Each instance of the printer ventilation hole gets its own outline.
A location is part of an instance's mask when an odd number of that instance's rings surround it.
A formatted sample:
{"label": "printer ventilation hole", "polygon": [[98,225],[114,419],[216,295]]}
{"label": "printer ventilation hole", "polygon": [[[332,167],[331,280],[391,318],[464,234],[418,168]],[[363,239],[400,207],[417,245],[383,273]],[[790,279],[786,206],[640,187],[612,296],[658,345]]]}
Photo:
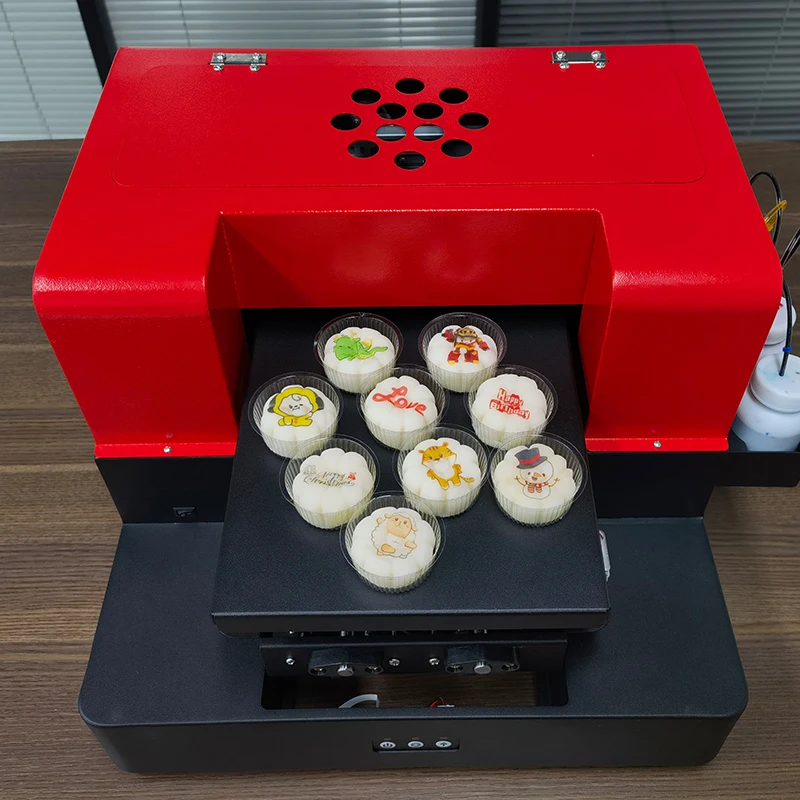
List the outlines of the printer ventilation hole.
{"label": "printer ventilation hole", "polygon": [[417,79],[407,78],[398,81],[396,84],[396,89],[403,94],[416,94],[420,92],[424,89],[424,83]]}
{"label": "printer ventilation hole", "polygon": [[444,142],[441,146],[442,152],[446,155],[452,157],[464,157],[472,152],[472,145],[466,141],[458,139],[454,139]]}
{"label": "printer ventilation hole", "polygon": [[331,124],[336,130],[348,131],[357,128],[361,123],[361,118],[354,114],[346,113],[338,114],[331,119]]}
{"label": "printer ventilation hole", "polygon": [[394,124],[388,124],[378,127],[376,134],[378,138],[384,141],[398,141],[406,136],[406,130],[402,126]]}
{"label": "printer ventilation hole", "polygon": [[379,148],[378,144],[369,140],[358,140],[351,143],[348,147],[348,152],[353,156],[357,158],[368,158],[373,156],[378,152]]}
{"label": "printer ventilation hole", "polygon": [[469,96],[465,90],[458,88],[447,88],[440,92],[439,96],[442,101],[449,104],[457,104],[465,102]]}
{"label": "printer ventilation hole", "polygon": [[459,119],[459,123],[465,128],[471,130],[478,130],[486,127],[489,123],[488,117],[480,113],[473,113],[475,112],[463,114]]}
{"label": "printer ventilation hole", "polygon": [[442,107],[433,103],[424,103],[417,105],[414,109],[414,114],[419,118],[428,120],[435,119],[442,115],[443,111]]}
{"label": "printer ventilation hole", "polygon": [[426,163],[426,159],[421,153],[413,151],[405,151],[396,155],[394,159],[395,164],[402,169],[409,170],[414,170],[420,168]]}
{"label": "printer ventilation hole", "polygon": [[385,103],[377,108],[377,115],[385,119],[393,120],[401,118],[406,114],[406,108],[400,104],[394,103]]}
{"label": "printer ventilation hole", "polygon": [[356,103],[363,104],[373,104],[379,101],[381,97],[380,93],[376,90],[368,88],[362,88],[353,92],[351,96]]}
{"label": "printer ventilation hole", "polygon": [[414,136],[423,141],[436,141],[444,136],[444,129],[438,125],[430,124],[423,124],[418,126],[414,130]]}

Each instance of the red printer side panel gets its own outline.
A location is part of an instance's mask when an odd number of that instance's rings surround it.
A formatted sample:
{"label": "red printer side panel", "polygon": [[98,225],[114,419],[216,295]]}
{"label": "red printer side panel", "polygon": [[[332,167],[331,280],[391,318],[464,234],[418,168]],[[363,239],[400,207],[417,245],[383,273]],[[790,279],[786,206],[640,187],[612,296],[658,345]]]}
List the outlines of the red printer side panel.
{"label": "red printer side panel", "polygon": [[[607,68],[578,65],[562,71],[546,49],[326,51],[269,51],[268,64],[256,72],[235,65],[213,70],[209,50],[120,50],[37,266],[33,292],[38,313],[96,440],[98,456],[230,455],[235,450],[239,387],[246,371],[241,308],[430,306],[583,304],[579,344],[591,402],[586,441],[593,450],[673,450],[724,450],[728,429],[780,300],[781,270],[698,51],[692,46],[607,47]],[[426,162],[413,171],[397,165],[407,151],[419,152]],[[441,139],[421,140],[414,132],[424,123],[442,127]],[[397,89],[402,78],[417,78],[425,87],[412,96]],[[387,142],[378,132],[387,123],[403,128],[403,137]],[[359,89],[373,89],[381,99],[363,105],[352,98]],[[468,97],[453,104],[444,89],[462,88]],[[330,124],[339,114],[352,115],[347,131]]]}

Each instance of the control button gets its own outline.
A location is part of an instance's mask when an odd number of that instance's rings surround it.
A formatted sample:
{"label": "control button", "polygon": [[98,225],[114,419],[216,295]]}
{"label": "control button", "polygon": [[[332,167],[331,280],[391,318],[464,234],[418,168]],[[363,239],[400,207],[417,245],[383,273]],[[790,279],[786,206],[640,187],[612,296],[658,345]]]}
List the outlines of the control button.
{"label": "control button", "polygon": [[491,665],[483,661],[480,661],[474,665],[474,672],[479,675],[485,675],[491,673],[492,669]]}
{"label": "control button", "polygon": [[452,742],[446,739],[441,739],[436,742],[436,748],[446,749],[452,747]]}
{"label": "control button", "polygon": [[392,741],[383,741],[379,743],[379,747],[384,750],[390,750],[396,748],[396,743]]}
{"label": "control button", "polygon": [[410,748],[415,749],[419,749],[424,747],[424,742],[417,740],[410,740],[407,745]]}

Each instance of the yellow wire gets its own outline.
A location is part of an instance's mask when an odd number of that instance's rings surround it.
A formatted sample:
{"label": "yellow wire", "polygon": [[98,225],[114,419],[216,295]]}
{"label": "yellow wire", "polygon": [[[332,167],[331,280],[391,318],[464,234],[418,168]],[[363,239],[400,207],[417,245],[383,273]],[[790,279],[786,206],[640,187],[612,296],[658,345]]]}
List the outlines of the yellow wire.
{"label": "yellow wire", "polygon": [[766,224],[768,231],[771,232],[776,224],[779,212],[785,210],[788,204],[786,200],[784,200],[777,204],[763,217]]}

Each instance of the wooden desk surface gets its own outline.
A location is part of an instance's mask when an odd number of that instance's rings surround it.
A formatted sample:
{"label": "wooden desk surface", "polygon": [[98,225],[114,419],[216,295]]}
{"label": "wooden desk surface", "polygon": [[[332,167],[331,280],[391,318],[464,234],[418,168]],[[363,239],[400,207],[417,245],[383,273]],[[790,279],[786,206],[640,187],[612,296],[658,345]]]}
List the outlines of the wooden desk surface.
{"label": "wooden desk surface", "polygon": [[[119,773],[78,716],[77,699],[117,539],[120,522],[92,460],[92,441],[33,310],[30,298],[31,273],[79,146],[74,141],[0,144],[0,509],[0,797],[48,799],[74,795],[84,798],[293,798],[322,799],[393,797],[582,799],[587,798],[787,798],[800,796],[800,489],[717,489],[707,514],[709,532],[750,687],[750,705],[716,760],[706,767],[691,769],[445,771],[439,770],[172,777],[145,777]],[[772,169],[782,182],[789,204],[784,239],[800,225],[800,144],[756,143],[740,146],[748,170]],[[795,297],[800,298],[800,255],[789,275]]]}

